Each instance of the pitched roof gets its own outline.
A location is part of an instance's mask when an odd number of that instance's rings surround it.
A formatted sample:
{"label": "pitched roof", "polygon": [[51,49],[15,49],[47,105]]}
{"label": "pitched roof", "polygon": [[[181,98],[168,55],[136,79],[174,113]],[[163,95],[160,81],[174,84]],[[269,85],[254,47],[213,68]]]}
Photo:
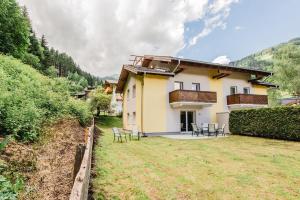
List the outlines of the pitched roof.
{"label": "pitched roof", "polygon": [[105,83],[112,84],[117,84],[118,82],[118,80],[105,80]]}
{"label": "pitched roof", "polygon": [[159,61],[168,62],[176,64],[179,63],[182,65],[188,65],[190,66],[211,68],[225,70],[235,71],[248,73],[259,74],[264,76],[268,76],[272,75],[272,72],[269,72],[264,70],[260,70],[254,69],[250,67],[245,68],[243,67],[238,67],[226,64],[210,63],[212,62],[201,61],[190,59],[181,58],[168,56],[159,56],[151,55],[147,55],[143,57],[142,66],[145,67],[149,65],[152,60]]}
{"label": "pitched roof", "polygon": [[122,92],[123,88],[124,87],[128,77],[129,73],[130,72],[134,74],[149,74],[165,76],[174,76],[175,74],[175,73],[168,71],[164,71],[157,69],[153,69],[140,66],[126,65],[124,65],[121,71],[120,78],[119,76],[118,84],[116,90],[117,94],[118,93]]}
{"label": "pitched roof", "polygon": [[248,81],[255,85],[260,85],[268,87],[278,88],[279,86],[275,84],[271,83],[258,80],[250,80]]}
{"label": "pitched roof", "polygon": [[[129,72],[136,74],[150,74],[166,76],[174,76],[182,71],[184,67],[189,67],[210,68],[220,70],[232,71],[245,73],[254,74],[263,77],[272,75],[272,72],[271,72],[249,68],[236,67],[234,66],[214,63],[189,59],[180,58],[168,56],[166,56],[144,55],[146,56],[136,56],[134,60],[133,65],[124,65],[121,72],[118,82],[117,87],[117,92],[122,92],[128,77]],[[148,67],[152,61],[158,61],[166,63],[173,64],[173,67],[178,66],[173,69],[171,67],[169,70],[153,68]],[[271,87],[275,87],[275,85],[268,83],[257,82],[253,84],[258,84],[267,86]],[[140,63],[140,65],[136,64]]]}

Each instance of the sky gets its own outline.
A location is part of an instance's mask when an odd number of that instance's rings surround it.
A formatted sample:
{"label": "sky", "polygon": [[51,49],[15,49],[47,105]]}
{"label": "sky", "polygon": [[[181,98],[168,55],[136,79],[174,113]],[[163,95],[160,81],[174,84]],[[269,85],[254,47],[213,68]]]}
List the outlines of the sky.
{"label": "sky", "polygon": [[38,36],[45,35],[48,41],[49,45],[72,56],[82,69],[100,77],[119,73],[123,64],[129,64],[130,55],[167,55],[220,63],[227,63],[272,46],[300,36],[300,28],[299,24],[300,16],[300,0],[168,0],[62,0],[18,0],[20,4],[27,7],[32,23],[33,28]]}

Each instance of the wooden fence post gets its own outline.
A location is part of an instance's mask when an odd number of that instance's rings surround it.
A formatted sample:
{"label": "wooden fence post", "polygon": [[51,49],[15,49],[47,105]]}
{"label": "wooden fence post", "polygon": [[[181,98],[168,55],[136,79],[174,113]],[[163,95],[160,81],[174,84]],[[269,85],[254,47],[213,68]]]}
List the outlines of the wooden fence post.
{"label": "wooden fence post", "polygon": [[75,179],[78,172],[80,168],[81,164],[84,154],[86,146],[84,144],[80,144],[76,146],[76,152],[74,165],[73,172],[73,183]]}

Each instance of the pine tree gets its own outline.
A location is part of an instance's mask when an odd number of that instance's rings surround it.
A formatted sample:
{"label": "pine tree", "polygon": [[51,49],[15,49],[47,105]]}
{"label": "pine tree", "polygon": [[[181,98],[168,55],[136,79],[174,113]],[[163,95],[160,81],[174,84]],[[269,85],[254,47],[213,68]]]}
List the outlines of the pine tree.
{"label": "pine tree", "polygon": [[29,25],[27,20],[24,16],[21,9],[15,0],[0,0],[0,23],[1,27],[0,32],[0,52],[11,55],[18,58],[22,58],[27,51],[29,43]]}
{"label": "pine tree", "polygon": [[46,72],[51,65],[52,64],[51,61],[51,55],[48,47],[48,43],[47,43],[45,35],[42,35],[41,42],[40,42],[43,49],[44,59],[41,60],[42,66],[42,71],[45,72]]}

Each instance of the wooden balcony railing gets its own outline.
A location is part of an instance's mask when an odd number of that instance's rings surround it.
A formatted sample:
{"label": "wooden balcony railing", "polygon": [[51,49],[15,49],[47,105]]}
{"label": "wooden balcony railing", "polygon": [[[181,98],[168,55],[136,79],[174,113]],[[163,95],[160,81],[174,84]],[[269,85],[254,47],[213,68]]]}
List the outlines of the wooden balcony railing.
{"label": "wooden balcony railing", "polygon": [[180,102],[195,102],[212,103],[216,103],[217,101],[217,96],[216,92],[204,91],[183,90],[176,90],[169,93],[169,103]]}
{"label": "wooden balcony railing", "polygon": [[268,103],[268,99],[267,95],[263,95],[247,94],[235,94],[227,96],[227,105],[236,104],[254,104],[267,105]]}

